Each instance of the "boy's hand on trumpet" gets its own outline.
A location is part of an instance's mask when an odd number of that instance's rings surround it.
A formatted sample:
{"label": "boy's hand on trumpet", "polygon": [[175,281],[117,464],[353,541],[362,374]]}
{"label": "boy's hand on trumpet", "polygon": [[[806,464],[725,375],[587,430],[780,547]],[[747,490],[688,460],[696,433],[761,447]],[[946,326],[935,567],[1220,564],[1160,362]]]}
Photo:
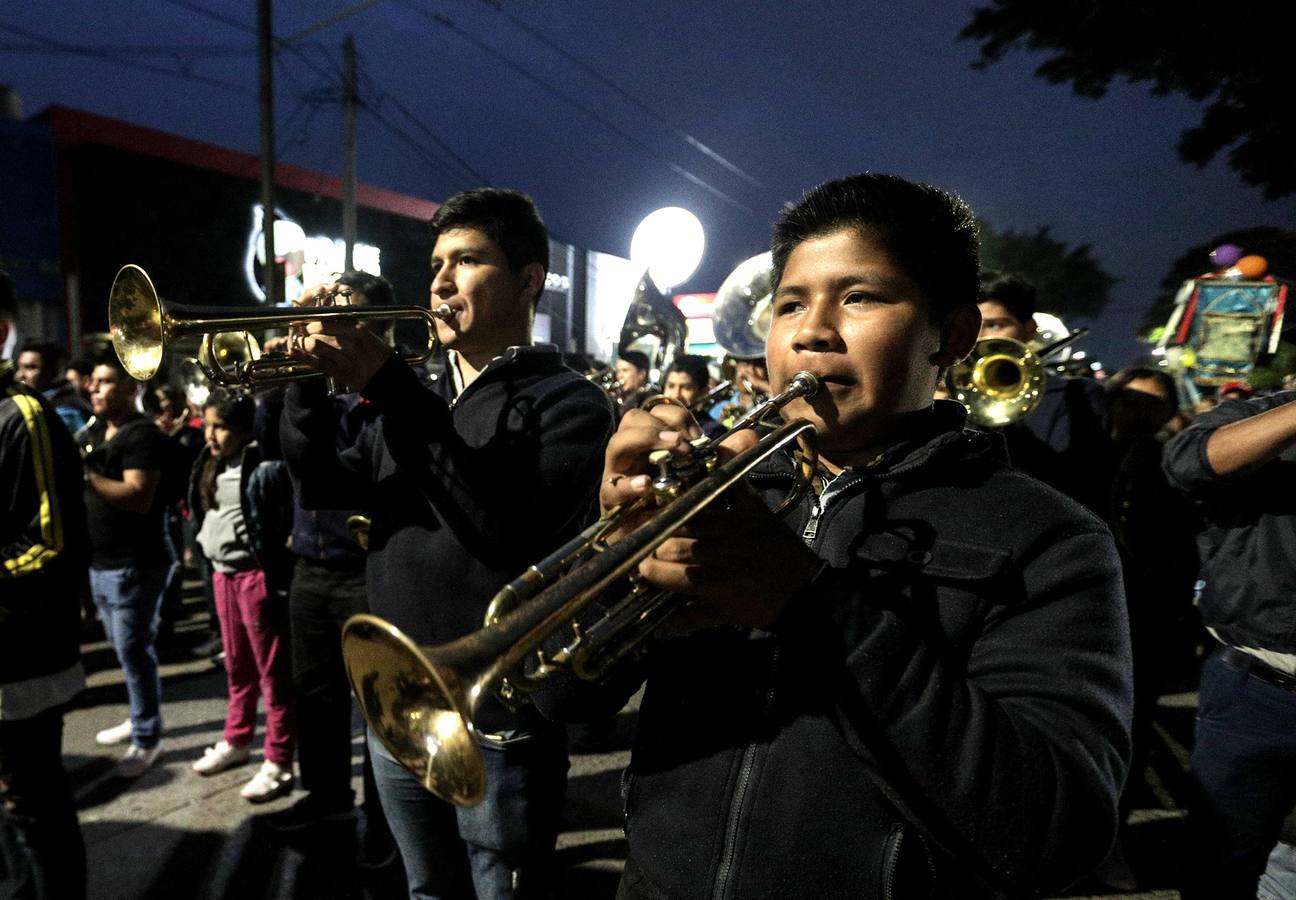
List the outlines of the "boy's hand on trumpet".
{"label": "boy's hand on trumpet", "polygon": [[[766,628],[776,620],[791,599],[810,582],[821,562],[802,542],[744,483],[734,486],[663,543],[639,565],[638,574],[651,585],[696,598],[693,604],[666,627],[677,634],[719,624]],[[692,451],[688,441],[701,435],[696,423],[686,409],[667,405],[649,411],[629,410],[608,445],[599,501],[605,511],[618,506],[624,508],[652,492],[653,469],[648,455],[661,449],[681,457]],[[757,435],[749,428],[727,437],[718,448],[721,463],[757,443]],[[627,519],[620,533],[651,520],[651,509]]]}

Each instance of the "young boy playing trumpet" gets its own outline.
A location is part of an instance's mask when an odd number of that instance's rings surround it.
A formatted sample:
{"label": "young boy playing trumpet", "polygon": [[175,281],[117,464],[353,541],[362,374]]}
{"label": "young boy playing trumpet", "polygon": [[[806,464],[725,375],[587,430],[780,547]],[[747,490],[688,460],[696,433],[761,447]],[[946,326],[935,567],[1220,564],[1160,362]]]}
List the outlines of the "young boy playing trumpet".
{"label": "young boy playing trumpet", "polygon": [[[817,394],[788,403],[782,415],[814,423],[821,457],[814,490],[782,520],[769,512],[793,485],[794,459],[775,455],[639,565],[642,580],[692,598],[687,611],[605,690],[610,707],[646,680],[637,740],[625,784],[628,860],[617,897],[963,897],[1029,894],[1064,889],[1102,861],[1117,832],[1117,797],[1127,771],[1131,697],[1127,630],[1117,556],[1106,526],[1071,500],[1008,466],[998,436],[964,430],[962,406],[931,399],[938,372],[966,354],[977,337],[978,240],[971,212],[956,196],[893,176],[865,174],[820,185],[783,213],[773,239],[775,294],[766,357],[775,394],[803,369],[819,377]],[[607,510],[650,492],[650,452],[685,454],[698,429],[682,409],[627,412],[607,450],[600,502]],[[559,690],[540,700],[552,715],[590,712],[597,703]],[[728,439],[730,452],[756,442],[747,431]]]}

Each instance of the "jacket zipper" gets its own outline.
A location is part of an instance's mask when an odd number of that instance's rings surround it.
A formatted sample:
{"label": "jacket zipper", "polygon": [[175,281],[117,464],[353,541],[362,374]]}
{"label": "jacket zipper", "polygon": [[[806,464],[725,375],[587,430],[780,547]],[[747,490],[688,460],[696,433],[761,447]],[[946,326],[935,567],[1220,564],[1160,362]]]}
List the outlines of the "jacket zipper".
{"label": "jacket zipper", "polygon": [[887,841],[886,866],[886,871],[883,888],[883,900],[891,900],[894,896],[894,884],[899,862],[899,855],[905,832],[903,826],[896,826],[894,833]]}
{"label": "jacket zipper", "polygon": [[[728,815],[720,863],[717,873],[712,894],[714,900],[724,900],[728,893],[733,872],[739,836],[739,824],[750,787],[759,742],[753,739],[745,748]],[[770,679],[757,727],[763,725],[771,710],[775,694],[774,675],[778,663],[779,651],[776,645],[769,666]]]}
{"label": "jacket zipper", "polygon": [[811,502],[811,512],[801,536],[804,542],[811,547],[814,544],[817,534],[820,518],[823,512],[823,505],[819,496],[815,495]]}

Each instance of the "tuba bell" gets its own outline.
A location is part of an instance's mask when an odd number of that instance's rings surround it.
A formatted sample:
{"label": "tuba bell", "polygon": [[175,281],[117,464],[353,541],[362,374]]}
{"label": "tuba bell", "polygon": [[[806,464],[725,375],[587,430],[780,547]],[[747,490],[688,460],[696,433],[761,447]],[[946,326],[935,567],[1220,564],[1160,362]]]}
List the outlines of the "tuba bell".
{"label": "tuba bell", "polygon": [[687,339],[687,321],[684,315],[656,285],[646,270],[638,283],[622,327],[618,344],[618,353],[632,349],[640,349],[648,355],[650,366],[649,381],[660,384],[667,369],[685,351]]}
{"label": "tuba bell", "polygon": [[772,254],[768,251],[749,258],[737,266],[726,278],[717,292],[713,307],[713,324],[716,342],[730,355],[739,359],[753,359],[765,356],[765,347],[771,324],[773,284]]}

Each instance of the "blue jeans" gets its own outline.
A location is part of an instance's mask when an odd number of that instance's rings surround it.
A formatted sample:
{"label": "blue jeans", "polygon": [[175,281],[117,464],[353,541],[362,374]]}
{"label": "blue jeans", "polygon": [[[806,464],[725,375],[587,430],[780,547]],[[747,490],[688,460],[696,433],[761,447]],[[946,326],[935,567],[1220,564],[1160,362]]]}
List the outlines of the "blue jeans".
{"label": "blue jeans", "polygon": [[475,897],[479,900],[499,900],[547,897],[552,881],[552,858],[565,793],[568,764],[565,736],[536,738],[499,748],[483,748],[487,783],[487,797],[475,808],[459,808],[436,797],[395,760],[371,731],[368,740],[379,796],[403,860],[411,897],[420,900],[456,900]]}
{"label": "blue jeans", "polygon": [[1248,674],[1248,670],[1230,664],[1216,655],[1207,660],[1203,668],[1191,768],[1192,790],[1188,819],[1193,869],[1181,895],[1216,900],[1256,896],[1258,880],[1279,837],[1283,821],[1296,802],[1296,694]]}
{"label": "blue jeans", "polygon": [[167,575],[167,567],[128,567],[116,569],[90,568],[91,589],[101,620],[123,670],[129,701],[133,745],[149,749],[160,741],[162,723],[160,709],[161,684],[155,647],[159,618],[160,603]]}

